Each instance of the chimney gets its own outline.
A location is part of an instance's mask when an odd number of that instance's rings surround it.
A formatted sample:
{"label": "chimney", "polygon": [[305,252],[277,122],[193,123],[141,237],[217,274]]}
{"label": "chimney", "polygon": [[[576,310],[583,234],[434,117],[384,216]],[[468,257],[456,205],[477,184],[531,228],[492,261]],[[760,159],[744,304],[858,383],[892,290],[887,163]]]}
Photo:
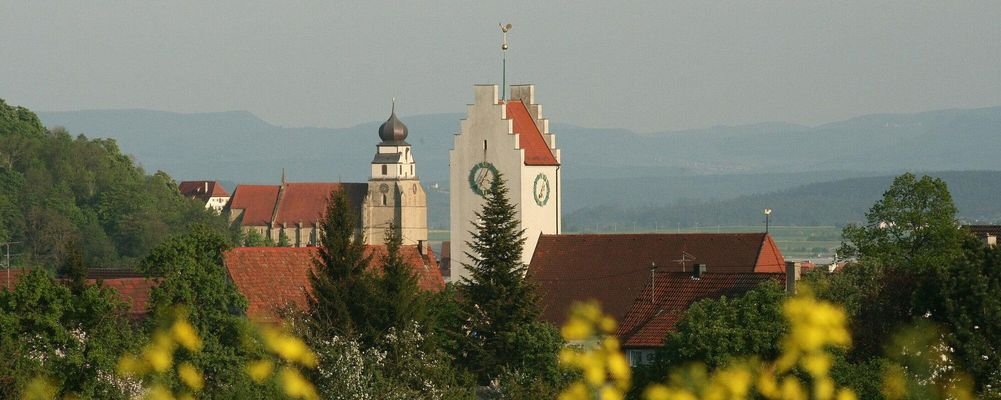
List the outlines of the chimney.
{"label": "chimney", "polygon": [[795,295],[797,291],[796,285],[801,275],[801,263],[788,261],[786,263],[786,290],[787,294],[791,295]]}
{"label": "chimney", "polygon": [[696,279],[700,279],[702,276],[708,272],[708,268],[707,264],[695,264],[692,273],[693,273],[692,277]]}
{"label": "chimney", "polygon": [[208,189],[209,183],[208,181],[204,181],[204,187],[203,191],[204,193],[208,193]]}
{"label": "chimney", "polygon": [[655,304],[655,299],[656,283],[655,279],[656,273],[656,266],[655,262],[651,262],[650,270],[651,284],[650,283],[651,304]]}

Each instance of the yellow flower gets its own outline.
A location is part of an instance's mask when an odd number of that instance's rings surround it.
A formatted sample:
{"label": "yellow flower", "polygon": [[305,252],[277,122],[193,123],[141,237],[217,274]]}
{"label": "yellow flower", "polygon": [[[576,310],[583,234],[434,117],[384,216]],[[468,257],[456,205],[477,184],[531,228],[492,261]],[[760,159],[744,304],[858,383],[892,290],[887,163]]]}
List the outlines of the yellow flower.
{"label": "yellow flower", "polygon": [[857,400],[857,398],[855,394],[852,390],[843,388],[838,391],[838,393],[836,399],[839,400]]}
{"label": "yellow flower", "polygon": [[298,362],[303,365],[313,367],[316,365],[316,356],[303,341],[294,336],[286,335],[272,329],[267,329],[264,333],[264,338],[271,351],[287,361],[294,362]]}
{"label": "yellow flower", "polygon": [[161,384],[155,384],[149,388],[146,394],[145,399],[150,400],[174,400],[174,397],[170,391],[170,390]]}
{"label": "yellow flower", "polygon": [[616,352],[609,355],[608,360],[608,370],[613,379],[628,381],[631,376],[631,370],[628,362],[623,354],[618,352]]}
{"label": "yellow flower", "polygon": [[620,391],[614,388],[609,386],[604,386],[600,391],[600,399],[605,400],[621,400],[625,397]]}
{"label": "yellow flower", "polygon": [[175,341],[190,351],[199,351],[202,345],[201,340],[197,333],[196,329],[185,320],[181,319],[175,321],[171,329],[171,335],[174,341]]}
{"label": "yellow flower", "polygon": [[591,396],[589,394],[587,386],[581,382],[576,382],[562,392],[558,395],[558,400],[590,400]]}
{"label": "yellow flower", "polygon": [[253,380],[259,384],[264,382],[267,378],[271,376],[274,366],[270,360],[262,360],[264,359],[252,362],[247,366],[247,373]]}
{"label": "yellow flower", "polygon": [[192,364],[185,362],[179,366],[177,371],[180,379],[187,386],[195,391],[201,390],[204,386],[204,380],[201,373]]}
{"label": "yellow flower", "polygon": [[282,386],[286,394],[293,398],[298,398],[310,400],[319,398],[313,385],[307,380],[296,370],[288,368],[282,368],[280,375]]}
{"label": "yellow flower", "polygon": [[47,378],[41,377],[34,377],[23,390],[22,399],[27,400],[49,400],[55,398],[58,392],[58,388],[52,381]]}
{"label": "yellow flower", "polygon": [[131,376],[137,376],[145,374],[147,372],[148,368],[147,364],[133,355],[131,354],[124,354],[119,360],[117,366],[117,370],[120,375]]}
{"label": "yellow flower", "polygon": [[591,326],[587,321],[580,319],[570,319],[561,329],[561,335],[568,341],[583,340],[593,335],[593,332]]}
{"label": "yellow flower", "polygon": [[168,370],[171,366],[173,361],[171,349],[155,345],[153,346],[148,346],[144,352],[143,357],[145,361],[155,372],[162,373]]}
{"label": "yellow flower", "polygon": [[800,365],[812,376],[816,378],[827,375],[833,362],[829,354],[825,353],[814,353],[816,354],[811,354],[804,357],[800,360]]}
{"label": "yellow flower", "polygon": [[814,398],[818,400],[827,400],[832,399],[835,393],[835,383],[830,377],[824,376],[820,378],[815,380],[813,388]]}

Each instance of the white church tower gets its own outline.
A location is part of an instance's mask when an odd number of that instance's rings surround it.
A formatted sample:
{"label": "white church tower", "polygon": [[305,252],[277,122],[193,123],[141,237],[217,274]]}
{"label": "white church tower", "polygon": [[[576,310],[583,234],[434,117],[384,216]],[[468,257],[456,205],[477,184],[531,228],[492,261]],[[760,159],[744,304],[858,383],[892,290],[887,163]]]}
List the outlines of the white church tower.
{"label": "white church tower", "polygon": [[542,107],[534,100],[534,85],[512,85],[507,99],[498,99],[498,85],[476,85],[474,89],[474,104],[468,106],[468,116],[460,123],[460,131],[454,136],[454,147],[449,151],[450,169],[450,203],[451,279],[457,282],[469,275],[464,265],[471,262],[466,255],[473,228],[474,213],[482,209],[484,192],[497,172],[502,173],[510,190],[509,195],[526,238],[522,259],[525,264],[529,264],[540,234],[557,234],[561,232],[560,152],[557,148],[555,135],[550,133],[547,119],[542,118]]}
{"label": "white church tower", "polygon": [[371,164],[372,172],[368,184],[368,191],[362,207],[362,225],[365,244],[385,244],[385,231],[391,221],[395,225],[403,240],[403,245],[412,245],[428,241],[427,218],[427,197],[416,174],[415,164],[411,150],[411,145],[407,143],[408,128],[395,116],[395,104],[388,120],[379,127],[379,134],[381,141],[376,147],[376,153]]}

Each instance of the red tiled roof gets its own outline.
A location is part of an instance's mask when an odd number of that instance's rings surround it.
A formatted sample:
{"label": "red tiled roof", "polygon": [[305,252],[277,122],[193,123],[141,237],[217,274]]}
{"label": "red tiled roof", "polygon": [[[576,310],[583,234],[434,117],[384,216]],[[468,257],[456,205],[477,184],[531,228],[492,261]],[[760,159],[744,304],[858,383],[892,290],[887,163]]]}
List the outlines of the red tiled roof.
{"label": "red tiled roof", "polygon": [[[120,278],[104,279],[100,281],[103,286],[110,288],[117,292],[119,299],[129,305],[129,314],[134,318],[138,318],[146,315],[149,311],[149,301],[151,289],[156,286],[156,282],[145,278],[130,277],[128,278]],[[88,279],[87,284],[94,284],[99,281],[93,279]]]}
{"label": "red tiled roof", "polygon": [[243,209],[244,211],[241,224],[245,226],[252,225],[266,225],[270,222],[278,196],[280,186],[276,185],[238,185],[230,201],[229,209]]}
{"label": "red tiled roof", "polygon": [[513,128],[515,133],[519,134],[519,143],[521,148],[525,150],[525,165],[542,165],[547,166],[559,164],[538,128],[535,121],[521,100],[510,100],[506,102],[507,116],[513,120]]}
{"label": "red tiled roof", "polygon": [[[275,247],[243,247],[232,249],[226,253],[224,262],[230,277],[239,290],[248,300],[248,316],[259,321],[274,321],[278,319],[277,311],[288,305],[301,309],[307,308],[307,292],[310,288],[309,273],[314,267],[314,259],[319,249],[315,247],[297,248]],[[404,261],[413,267],[419,279],[418,285],[424,290],[435,291],[441,290],[444,285],[434,254],[429,250],[426,258],[419,254],[416,246],[402,246],[401,251]],[[368,245],[366,249],[366,255],[372,255],[371,269],[379,265],[386,252],[385,245]]]}
{"label": "red tiled roof", "polygon": [[224,189],[220,183],[216,181],[211,181],[203,180],[201,181],[182,181],[179,185],[179,190],[182,195],[186,196],[206,200],[211,197],[225,197],[229,196],[228,192]]}
{"label": "red tiled roof", "polygon": [[[634,300],[625,315],[620,321],[620,325],[616,333],[624,347],[645,348],[662,346],[666,334],[674,329],[684,312],[694,303],[703,299],[715,299],[724,296],[731,297],[740,296],[766,281],[772,280],[783,283],[786,275],[778,273],[707,273],[696,279],[689,273],[672,272],[672,273],[657,274],[655,288],[648,283]],[[651,299],[651,290],[653,290],[653,303]]]}
{"label": "red tiled roof", "polygon": [[0,289],[11,291],[13,291],[22,275],[26,275],[31,272],[31,268],[11,268],[7,269],[0,269]]}
{"label": "red tiled roof", "polygon": [[[706,264],[710,273],[784,272],[784,259],[769,235],[762,233],[691,233],[687,234],[602,234],[540,235],[529,269],[529,277],[538,284],[543,307],[543,319],[557,325],[562,325],[572,302],[596,299],[600,301],[604,310],[619,320],[623,318],[636,296],[649,281],[651,262],[656,264],[658,273],[674,272],[690,272],[694,264]],[[681,259],[683,252],[694,257],[694,261],[688,261],[682,271]]]}
{"label": "red tiled roof", "polygon": [[293,225],[300,222],[310,224],[320,221],[323,217],[331,192],[337,190],[347,190],[349,202],[355,210],[356,217],[367,190],[367,183],[324,183],[286,183],[278,201],[279,203],[275,217],[275,223]]}

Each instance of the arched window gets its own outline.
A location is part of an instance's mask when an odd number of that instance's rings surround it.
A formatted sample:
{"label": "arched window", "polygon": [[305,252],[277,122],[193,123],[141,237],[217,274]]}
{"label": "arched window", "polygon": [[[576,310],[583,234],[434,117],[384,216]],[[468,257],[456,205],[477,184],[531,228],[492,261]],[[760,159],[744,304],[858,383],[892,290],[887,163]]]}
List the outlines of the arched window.
{"label": "arched window", "polygon": [[382,196],[382,204],[383,206],[387,205],[387,196],[388,195],[384,194]]}

